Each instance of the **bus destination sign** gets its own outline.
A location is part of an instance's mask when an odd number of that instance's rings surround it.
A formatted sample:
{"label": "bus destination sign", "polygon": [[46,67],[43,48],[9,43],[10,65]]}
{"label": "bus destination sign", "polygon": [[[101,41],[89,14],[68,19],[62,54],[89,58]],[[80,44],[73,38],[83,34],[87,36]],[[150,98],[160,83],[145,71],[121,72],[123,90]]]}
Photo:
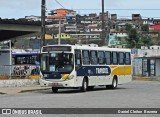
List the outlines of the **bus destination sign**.
{"label": "bus destination sign", "polygon": [[43,52],[56,51],[71,51],[71,47],[69,46],[46,46],[48,47],[43,47]]}

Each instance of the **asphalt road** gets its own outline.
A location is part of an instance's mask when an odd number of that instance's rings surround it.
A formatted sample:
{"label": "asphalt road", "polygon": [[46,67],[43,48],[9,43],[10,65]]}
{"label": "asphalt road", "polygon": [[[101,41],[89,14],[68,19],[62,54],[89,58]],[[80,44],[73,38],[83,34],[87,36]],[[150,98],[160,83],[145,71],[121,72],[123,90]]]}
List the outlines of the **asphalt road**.
{"label": "asphalt road", "polygon": [[105,89],[105,87],[97,87],[92,91],[90,91],[83,93],[76,89],[70,89],[72,90],[67,89],[63,90],[61,89],[58,94],[57,92],[56,94],[52,93],[51,89],[47,90],[43,90],[37,91],[18,94],[12,95],[0,95],[0,108],[160,108],[160,82],[150,81],[133,81],[127,84],[119,85],[118,84],[118,88],[114,90],[109,89]]}

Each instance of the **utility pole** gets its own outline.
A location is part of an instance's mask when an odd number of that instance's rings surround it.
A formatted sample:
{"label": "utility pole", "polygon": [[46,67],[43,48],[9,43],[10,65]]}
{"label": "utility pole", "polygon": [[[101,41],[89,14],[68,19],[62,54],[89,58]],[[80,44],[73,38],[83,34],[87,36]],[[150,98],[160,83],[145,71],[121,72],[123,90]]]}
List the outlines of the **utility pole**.
{"label": "utility pole", "polygon": [[42,0],[41,9],[41,47],[45,45],[45,20],[46,6],[46,0]]}
{"label": "utility pole", "polygon": [[101,35],[102,38],[101,45],[106,45],[106,44],[105,35],[106,37],[105,32],[105,27],[104,14],[104,0],[102,0],[102,37]]}
{"label": "utility pole", "polygon": [[58,45],[62,44],[61,43],[61,19],[59,19],[59,34]]}

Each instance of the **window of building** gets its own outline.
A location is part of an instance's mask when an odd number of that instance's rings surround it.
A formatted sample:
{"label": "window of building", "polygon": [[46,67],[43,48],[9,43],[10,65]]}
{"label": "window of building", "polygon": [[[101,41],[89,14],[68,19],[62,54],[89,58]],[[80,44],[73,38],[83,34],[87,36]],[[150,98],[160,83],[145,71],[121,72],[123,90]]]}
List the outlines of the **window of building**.
{"label": "window of building", "polygon": [[89,57],[89,51],[85,50],[83,50],[83,64],[90,64]]}
{"label": "window of building", "polygon": [[105,61],[107,65],[110,65],[112,63],[111,58],[111,52],[105,52]]}
{"label": "window of building", "polygon": [[91,64],[96,65],[97,63],[97,51],[91,51]]}
{"label": "window of building", "polygon": [[104,52],[103,51],[99,51],[98,54],[98,63],[100,64],[104,64]]}

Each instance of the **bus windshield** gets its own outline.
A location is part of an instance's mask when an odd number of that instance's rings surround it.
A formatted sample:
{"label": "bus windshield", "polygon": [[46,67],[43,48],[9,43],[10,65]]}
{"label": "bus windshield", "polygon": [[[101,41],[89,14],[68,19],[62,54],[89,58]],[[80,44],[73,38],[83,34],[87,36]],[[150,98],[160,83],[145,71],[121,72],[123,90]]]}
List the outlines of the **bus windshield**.
{"label": "bus windshield", "polygon": [[43,53],[41,56],[41,63],[40,61],[41,67],[41,71],[44,72],[52,72],[67,73],[71,73],[73,69],[73,54],[71,53],[63,53],[65,52],[59,53],[55,53],[51,52],[53,53]]}

